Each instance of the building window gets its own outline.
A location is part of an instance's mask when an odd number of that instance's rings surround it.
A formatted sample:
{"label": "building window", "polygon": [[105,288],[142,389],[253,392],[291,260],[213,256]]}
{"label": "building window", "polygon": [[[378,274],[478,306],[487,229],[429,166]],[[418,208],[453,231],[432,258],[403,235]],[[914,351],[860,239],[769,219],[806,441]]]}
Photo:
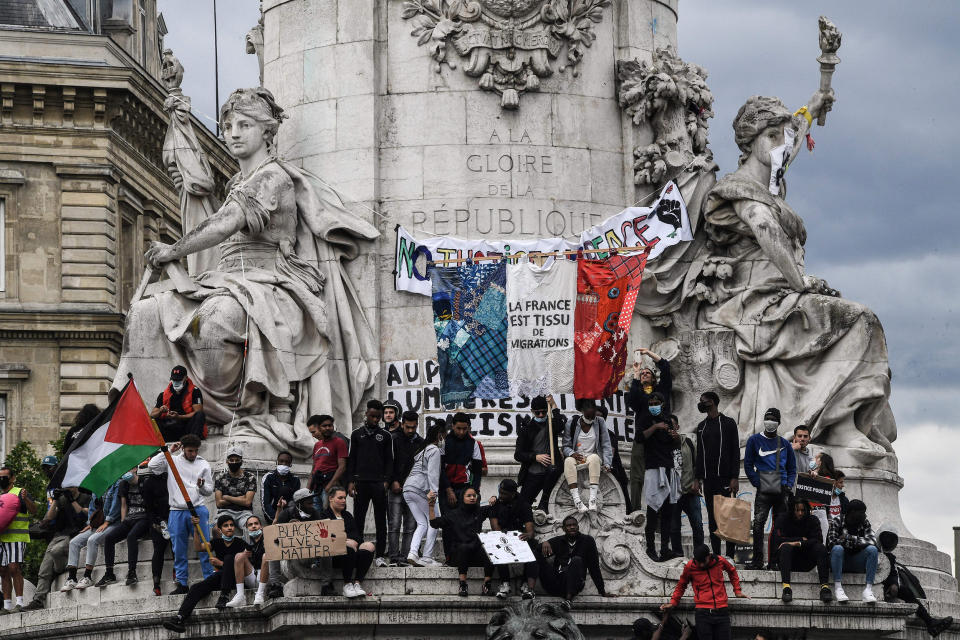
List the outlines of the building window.
{"label": "building window", "polygon": [[6,231],[5,224],[5,200],[0,197],[0,292],[5,292],[5,277],[6,265],[5,242]]}
{"label": "building window", "polygon": [[7,413],[6,409],[7,403],[7,396],[4,394],[0,394],[0,462],[6,459],[6,417]]}

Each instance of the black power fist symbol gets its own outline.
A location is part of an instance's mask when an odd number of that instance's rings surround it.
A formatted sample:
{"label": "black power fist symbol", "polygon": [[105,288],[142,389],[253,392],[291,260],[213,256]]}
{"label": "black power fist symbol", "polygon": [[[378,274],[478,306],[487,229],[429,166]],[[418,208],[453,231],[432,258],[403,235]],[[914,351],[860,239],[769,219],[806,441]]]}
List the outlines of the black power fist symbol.
{"label": "black power fist symbol", "polygon": [[658,204],[655,211],[651,214],[651,218],[656,217],[663,223],[671,225],[675,230],[680,228],[682,224],[681,215],[681,208],[680,204],[677,200],[669,199],[662,199]]}

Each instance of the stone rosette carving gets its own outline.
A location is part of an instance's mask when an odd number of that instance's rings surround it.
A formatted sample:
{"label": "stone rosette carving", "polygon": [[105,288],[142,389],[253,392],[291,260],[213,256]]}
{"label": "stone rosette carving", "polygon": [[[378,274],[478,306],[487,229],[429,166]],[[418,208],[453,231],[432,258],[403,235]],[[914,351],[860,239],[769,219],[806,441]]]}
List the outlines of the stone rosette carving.
{"label": "stone rosette carving", "polygon": [[620,106],[632,119],[635,125],[650,127],[654,138],[653,143],[635,148],[634,178],[636,184],[662,185],[684,170],[697,171],[712,165],[713,155],[708,146],[708,121],[714,114],[712,110],[713,97],[706,83],[707,73],[702,67],[683,61],[669,47],[655,50],[650,64],[644,61],[617,61],[618,95]]}
{"label": "stone rosette carving", "polygon": [[481,89],[495,92],[501,96],[501,107],[508,109],[518,109],[521,94],[539,89],[540,79],[553,75],[555,63],[561,73],[570,68],[574,76],[578,75],[577,66],[595,39],[594,25],[602,21],[604,10],[613,0],[405,0],[402,10],[403,19],[410,20],[416,25],[410,35],[418,38],[419,45],[428,47],[438,74],[445,63],[453,70],[457,67],[456,57],[451,55],[450,48],[458,56],[465,59],[463,69],[467,75],[478,78]]}

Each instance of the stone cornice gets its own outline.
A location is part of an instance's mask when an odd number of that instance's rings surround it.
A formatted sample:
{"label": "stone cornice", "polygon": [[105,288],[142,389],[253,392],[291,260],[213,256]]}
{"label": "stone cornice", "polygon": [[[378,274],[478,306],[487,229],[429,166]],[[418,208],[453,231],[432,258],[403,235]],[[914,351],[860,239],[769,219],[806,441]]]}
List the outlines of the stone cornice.
{"label": "stone cornice", "polygon": [[66,340],[103,341],[119,345],[122,341],[124,322],[124,314],[110,311],[90,311],[63,309],[53,309],[40,311],[5,309],[0,306],[0,339],[37,340]]}

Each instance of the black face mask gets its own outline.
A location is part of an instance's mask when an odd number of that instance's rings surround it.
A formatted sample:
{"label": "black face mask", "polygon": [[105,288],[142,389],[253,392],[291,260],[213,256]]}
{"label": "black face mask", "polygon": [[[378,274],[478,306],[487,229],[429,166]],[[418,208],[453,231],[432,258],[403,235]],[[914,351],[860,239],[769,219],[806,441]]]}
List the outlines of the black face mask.
{"label": "black face mask", "polygon": [[2,476],[4,477],[0,477],[0,488],[6,489],[9,488],[10,484],[10,480],[9,476]]}
{"label": "black face mask", "polygon": [[242,464],[241,462],[238,462],[234,463],[228,463],[228,467],[231,472],[236,472],[241,469]]}
{"label": "black face mask", "polygon": [[707,413],[712,405],[708,402],[700,402],[697,404],[697,408],[700,413]]}

